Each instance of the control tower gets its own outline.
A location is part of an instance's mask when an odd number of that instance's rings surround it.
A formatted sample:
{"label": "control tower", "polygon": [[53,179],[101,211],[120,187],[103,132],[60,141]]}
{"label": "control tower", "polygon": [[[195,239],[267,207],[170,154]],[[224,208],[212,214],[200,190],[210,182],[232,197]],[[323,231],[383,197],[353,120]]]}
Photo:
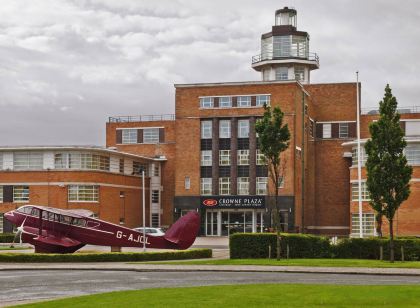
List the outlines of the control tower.
{"label": "control tower", "polygon": [[310,83],[310,71],[319,68],[319,59],[316,53],[309,53],[309,33],[297,30],[297,11],[292,8],[285,7],[275,12],[275,24],[270,32],[263,34],[261,38],[261,54],[252,57],[252,67],[257,71],[261,72],[262,81],[287,80],[298,80],[302,83],[306,84]]}

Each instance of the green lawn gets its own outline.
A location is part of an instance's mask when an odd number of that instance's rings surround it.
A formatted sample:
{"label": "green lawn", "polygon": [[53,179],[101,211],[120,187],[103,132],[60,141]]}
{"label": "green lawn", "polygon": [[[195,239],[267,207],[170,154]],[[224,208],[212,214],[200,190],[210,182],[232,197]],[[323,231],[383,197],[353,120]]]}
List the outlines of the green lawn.
{"label": "green lawn", "polygon": [[0,246],[0,250],[25,250],[33,248],[29,246],[16,246],[12,248],[9,246]]}
{"label": "green lawn", "polygon": [[166,262],[168,261],[156,262],[148,262],[148,263],[171,264],[201,265],[253,265],[276,266],[303,266],[326,267],[369,267],[388,268],[392,267],[399,268],[420,268],[420,261],[409,261],[405,262],[397,261],[395,263],[391,263],[388,261],[370,260],[352,259],[283,259],[279,261],[272,259],[217,259],[215,260],[204,260],[184,261]]}
{"label": "green lawn", "polygon": [[275,284],[261,284],[257,285],[233,285],[201,287],[152,289],[144,290],[115,292],[58,300],[34,304],[24,305],[24,307],[58,307],[63,308],[68,307],[72,308],[77,307],[181,307],[267,307],[372,307],[419,307],[420,297],[420,286],[351,286],[317,285]]}

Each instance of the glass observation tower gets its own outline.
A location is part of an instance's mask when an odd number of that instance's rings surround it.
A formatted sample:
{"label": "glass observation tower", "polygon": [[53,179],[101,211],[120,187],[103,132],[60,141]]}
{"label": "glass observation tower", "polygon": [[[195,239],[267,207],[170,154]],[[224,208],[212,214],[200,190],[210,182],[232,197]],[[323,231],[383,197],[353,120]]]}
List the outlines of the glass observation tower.
{"label": "glass observation tower", "polygon": [[265,81],[288,80],[298,80],[302,83],[310,83],[310,71],[319,68],[319,59],[316,53],[309,53],[309,33],[297,30],[297,11],[292,8],[285,7],[275,12],[275,24],[272,28],[271,32],[263,34],[261,38],[261,54],[252,57],[252,67],[257,71],[261,72],[262,80]]}

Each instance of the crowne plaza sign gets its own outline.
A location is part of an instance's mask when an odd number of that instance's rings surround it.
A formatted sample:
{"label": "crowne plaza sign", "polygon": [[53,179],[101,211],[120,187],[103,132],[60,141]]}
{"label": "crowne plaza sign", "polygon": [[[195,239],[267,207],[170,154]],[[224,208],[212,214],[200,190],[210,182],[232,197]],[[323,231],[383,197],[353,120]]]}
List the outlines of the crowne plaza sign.
{"label": "crowne plaza sign", "polygon": [[252,209],[259,208],[265,208],[265,196],[204,196],[200,198],[201,207],[204,208],[249,208],[247,209],[254,208]]}

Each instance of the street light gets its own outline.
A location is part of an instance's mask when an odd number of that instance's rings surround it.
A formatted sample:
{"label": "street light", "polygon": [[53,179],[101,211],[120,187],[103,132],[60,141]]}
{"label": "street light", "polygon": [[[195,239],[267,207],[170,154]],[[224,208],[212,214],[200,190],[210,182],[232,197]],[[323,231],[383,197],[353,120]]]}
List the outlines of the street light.
{"label": "street light", "polygon": [[142,172],[142,201],[143,219],[143,252],[146,252],[146,236],[145,227],[146,229],[145,223],[146,219],[145,221],[145,171],[143,167]]}

